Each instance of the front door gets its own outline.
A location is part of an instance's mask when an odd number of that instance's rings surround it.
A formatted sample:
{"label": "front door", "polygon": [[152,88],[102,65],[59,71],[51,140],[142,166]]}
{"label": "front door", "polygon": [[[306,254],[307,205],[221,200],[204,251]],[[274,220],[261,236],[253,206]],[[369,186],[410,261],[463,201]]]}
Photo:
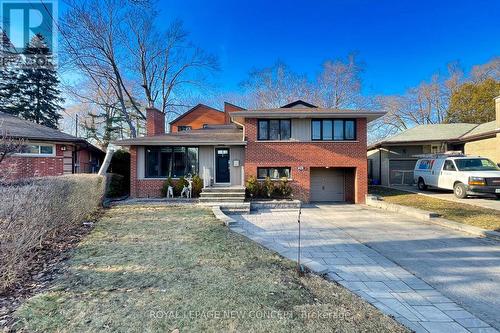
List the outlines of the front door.
{"label": "front door", "polygon": [[216,148],[216,158],[215,162],[216,176],[216,183],[230,183],[230,152],[229,148]]}

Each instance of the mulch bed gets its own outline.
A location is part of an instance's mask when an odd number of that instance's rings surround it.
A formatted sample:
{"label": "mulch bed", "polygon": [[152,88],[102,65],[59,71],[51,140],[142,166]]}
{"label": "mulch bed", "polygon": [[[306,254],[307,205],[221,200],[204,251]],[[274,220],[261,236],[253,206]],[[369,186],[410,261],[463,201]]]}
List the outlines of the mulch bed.
{"label": "mulch bed", "polygon": [[64,272],[65,267],[64,263],[70,256],[71,250],[75,248],[84,237],[89,234],[100,215],[100,213],[94,216],[91,221],[86,221],[79,226],[71,230],[71,233],[66,233],[54,239],[43,241],[41,248],[37,249],[31,262],[30,267],[18,281],[10,288],[0,294],[0,331],[5,332],[12,332],[15,321],[13,315],[17,308],[27,299],[48,289],[52,285],[55,278]]}

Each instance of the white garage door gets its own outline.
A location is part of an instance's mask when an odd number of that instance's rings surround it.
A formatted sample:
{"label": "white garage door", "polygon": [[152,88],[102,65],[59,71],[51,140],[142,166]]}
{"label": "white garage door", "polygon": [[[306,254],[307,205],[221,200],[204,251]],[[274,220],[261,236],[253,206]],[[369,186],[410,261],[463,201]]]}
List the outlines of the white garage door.
{"label": "white garage door", "polygon": [[311,201],[322,202],[340,202],[345,201],[344,186],[344,170],[320,168],[316,169],[311,169]]}

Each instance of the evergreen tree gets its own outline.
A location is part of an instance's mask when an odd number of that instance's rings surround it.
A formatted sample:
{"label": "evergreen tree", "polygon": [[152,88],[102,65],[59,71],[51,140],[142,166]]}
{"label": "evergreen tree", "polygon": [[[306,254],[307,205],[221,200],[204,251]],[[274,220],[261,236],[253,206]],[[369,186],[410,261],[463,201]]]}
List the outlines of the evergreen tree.
{"label": "evergreen tree", "polygon": [[14,113],[23,118],[48,127],[57,128],[59,119],[63,117],[59,114],[62,109],[61,104],[64,100],[60,97],[60,90],[58,89],[59,81],[53,60],[53,56],[42,35],[36,34],[28,44],[25,50],[25,63],[20,70],[17,80],[17,90],[14,95],[15,101]]}
{"label": "evergreen tree", "polygon": [[17,88],[16,82],[20,59],[19,55],[4,31],[0,30],[0,39],[1,37],[0,46],[0,112],[14,114],[16,113],[14,107],[15,103],[14,98],[14,94]]}

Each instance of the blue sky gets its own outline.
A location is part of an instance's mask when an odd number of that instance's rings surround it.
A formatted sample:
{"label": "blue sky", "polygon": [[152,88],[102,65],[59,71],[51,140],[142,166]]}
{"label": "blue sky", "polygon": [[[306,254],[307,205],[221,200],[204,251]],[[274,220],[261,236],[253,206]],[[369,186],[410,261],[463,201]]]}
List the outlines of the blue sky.
{"label": "blue sky", "polygon": [[252,1],[218,0],[205,1],[199,0],[159,0],[165,23],[174,18],[182,19],[194,42],[219,57],[222,69],[216,76],[220,91],[228,93],[238,92],[240,82],[245,79],[251,69],[269,66],[279,59],[289,64],[294,71],[314,76],[325,59],[343,57],[354,50],[367,67],[363,76],[365,94],[398,94],[426,79],[439,70],[445,71],[447,63],[458,60],[467,71],[472,65],[486,62],[494,56],[500,56],[500,0],[452,1],[429,0],[409,1],[363,1],[359,0],[307,1],[256,0]]}

